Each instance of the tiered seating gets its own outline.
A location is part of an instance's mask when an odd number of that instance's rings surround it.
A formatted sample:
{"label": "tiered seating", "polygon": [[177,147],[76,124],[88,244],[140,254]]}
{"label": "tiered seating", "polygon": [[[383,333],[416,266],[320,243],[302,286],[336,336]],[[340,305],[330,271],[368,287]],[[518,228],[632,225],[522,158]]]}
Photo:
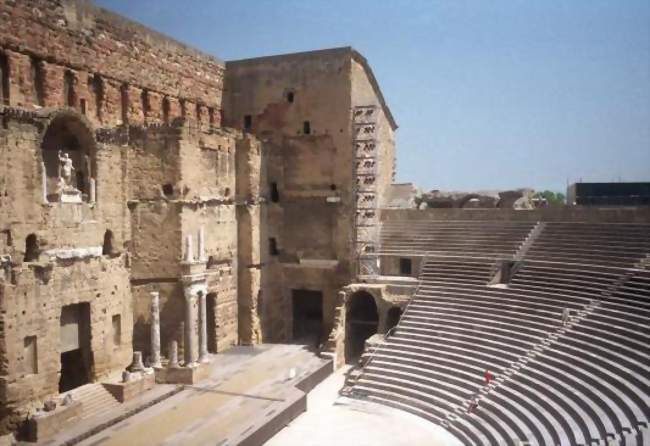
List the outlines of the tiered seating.
{"label": "tiered seating", "polygon": [[416,255],[433,254],[442,255],[446,254],[457,255],[512,256],[536,224],[525,222],[490,221],[422,221],[387,221],[382,223],[380,241],[380,254],[395,255],[405,254]]}
{"label": "tiered seating", "polygon": [[[627,238],[641,244],[648,235],[637,229],[642,225],[625,225],[609,231],[601,225],[579,225],[588,236],[581,238],[567,223],[551,227],[551,234],[570,234],[577,247],[564,248],[561,243],[551,250],[550,240],[538,246],[549,225],[533,243],[508,287],[488,286],[495,271],[495,259],[477,253],[473,256],[429,256],[420,274],[420,286],[392,335],[375,352],[355,385],[355,391],[371,399],[412,412],[444,426],[467,445],[514,445],[519,440],[535,445],[576,445],[605,444],[606,439],[618,439],[622,445],[646,445],[650,407],[650,271],[631,267],[649,252],[625,247],[611,255],[605,247]],[[484,386],[483,373],[488,368],[499,378],[490,388]],[[482,395],[478,410],[467,415],[468,401],[476,395]],[[562,312],[568,308],[573,316],[567,326],[562,325]]]}
{"label": "tiered seating", "polygon": [[589,223],[556,223],[550,222],[545,224],[544,229],[527,252],[526,259],[531,260],[542,260],[567,263],[573,263],[619,267],[631,267],[650,252],[650,224],[611,224]]}

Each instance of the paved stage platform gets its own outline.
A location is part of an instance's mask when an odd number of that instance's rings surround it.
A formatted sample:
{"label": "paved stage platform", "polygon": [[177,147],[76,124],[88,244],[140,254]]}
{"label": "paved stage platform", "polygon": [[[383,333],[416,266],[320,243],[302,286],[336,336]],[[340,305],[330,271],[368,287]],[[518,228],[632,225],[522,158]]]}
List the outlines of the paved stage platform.
{"label": "paved stage platform", "polygon": [[[187,385],[178,393],[77,443],[86,446],[104,446],[187,445],[250,446],[262,444],[297,416],[306,410],[306,392],[332,373],[332,361],[319,358],[302,345],[273,344],[250,347],[237,347],[213,357],[210,378],[194,386]],[[64,435],[49,444],[65,444]]]}

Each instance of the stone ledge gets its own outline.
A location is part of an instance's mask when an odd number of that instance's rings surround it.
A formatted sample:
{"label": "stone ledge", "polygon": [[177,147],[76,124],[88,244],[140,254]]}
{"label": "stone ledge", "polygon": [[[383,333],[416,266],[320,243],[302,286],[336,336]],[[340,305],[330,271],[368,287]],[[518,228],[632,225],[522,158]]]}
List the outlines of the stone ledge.
{"label": "stone ledge", "polygon": [[83,404],[79,401],[74,401],[66,406],[59,406],[51,412],[40,412],[40,415],[31,417],[28,423],[28,439],[35,442],[52,436],[64,428],[68,427],[72,421],[80,418],[83,408]]}
{"label": "stone ledge", "polygon": [[177,367],[155,368],[155,383],[182,384],[193,385],[209,377],[211,368],[211,363],[199,363],[198,365],[191,367]]}

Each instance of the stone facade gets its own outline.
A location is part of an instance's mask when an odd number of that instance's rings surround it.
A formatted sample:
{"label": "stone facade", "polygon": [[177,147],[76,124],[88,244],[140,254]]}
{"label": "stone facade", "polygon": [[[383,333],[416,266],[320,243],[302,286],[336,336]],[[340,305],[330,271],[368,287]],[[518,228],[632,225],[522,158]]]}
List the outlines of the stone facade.
{"label": "stone facade", "polygon": [[[47,400],[85,383],[115,381],[138,351],[159,370],[167,366],[169,356],[180,358],[180,366],[206,361],[206,351],[217,354],[235,344],[286,341],[307,332],[323,344],[337,330],[339,289],[355,280],[361,255],[370,255],[377,236],[378,209],[394,172],[394,122],[366,60],[350,47],[225,63],[85,1],[26,0],[0,3],[0,397],[0,434],[15,430]],[[306,308],[301,293],[319,297],[317,308]]]}
{"label": "stone facade", "polygon": [[[253,134],[263,141],[260,182],[261,206],[261,226],[258,232],[260,247],[260,267],[253,280],[264,290],[258,294],[257,312],[260,316],[263,339],[269,341],[286,341],[294,338],[300,291],[321,293],[321,333],[310,333],[317,343],[325,341],[334,324],[338,289],[353,281],[357,273],[359,256],[371,251],[377,236],[376,227],[381,196],[392,181],[395,149],[393,133],[396,125],[365,59],[350,47],[226,62],[224,106],[225,125]],[[364,110],[360,117],[353,110]]]}

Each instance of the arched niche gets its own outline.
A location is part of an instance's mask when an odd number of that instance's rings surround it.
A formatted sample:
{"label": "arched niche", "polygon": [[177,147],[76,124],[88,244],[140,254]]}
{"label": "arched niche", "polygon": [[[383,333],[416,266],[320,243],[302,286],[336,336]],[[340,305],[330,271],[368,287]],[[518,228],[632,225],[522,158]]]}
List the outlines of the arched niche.
{"label": "arched niche", "polygon": [[363,354],[366,339],[377,333],[379,320],[379,316],[374,296],[366,291],[360,290],[351,295],[347,301],[346,312],[346,358],[349,363],[356,360]]}
{"label": "arched niche", "polygon": [[[95,197],[91,197],[91,181],[96,176],[96,144],[92,127],[84,117],[71,110],[64,110],[54,114],[49,121],[41,139],[41,150],[45,176],[44,194],[48,202],[68,201],[73,202],[90,201]],[[66,178],[62,165],[66,163],[63,159],[67,157],[71,160],[70,178]],[[76,196],[66,201],[64,196]]]}

